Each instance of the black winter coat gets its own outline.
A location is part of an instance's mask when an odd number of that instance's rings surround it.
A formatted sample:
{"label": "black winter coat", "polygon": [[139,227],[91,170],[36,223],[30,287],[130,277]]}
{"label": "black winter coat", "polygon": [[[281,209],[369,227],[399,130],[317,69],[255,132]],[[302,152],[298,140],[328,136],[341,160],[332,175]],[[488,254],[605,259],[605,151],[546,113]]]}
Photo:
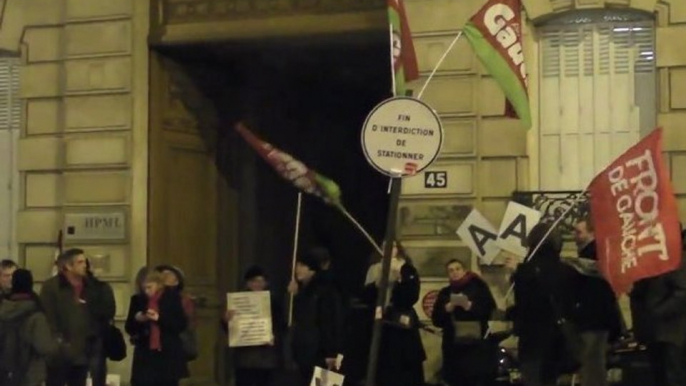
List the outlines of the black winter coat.
{"label": "black winter coat", "polygon": [[[439,293],[433,310],[432,319],[433,324],[443,330],[443,341],[442,346],[444,354],[449,353],[456,349],[453,338],[455,333],[454,328],[453,321],[480,321],[484,334],[488,328],[488,322],[496,306],[495,301],[487,284],[479,277],[474,275],[467,283],[459,287],[448,286],[442,289]],[[450,314],[445,310],[445,306],[450,302],[451,294],[464,294],[469,298],[472,304],[472,308],[468,311],[460,307],[456,307],[454,311]]]}
{"label": "black winter coat", "polygon": [[[444,288],[439,292],[432,315],[432,323],[443,330],[442,350],[443,356],[443,371],[444,380],[451,384],[459,384],[464,380],[474,380],[489,376],[494,365],[489,354],[490,342],[484,341],[458,345],[454,343],[455,330],[453,321],[475,321],[481,323],[482,331],[484,335],[488,329],[488,322],[497,305],[487,284],[479,277],[470,273],[471,277],[467,282],[459,286],[449,286]],[[451,294],[465,294],[473,305],[468,312],[459,306],[451,314],[445,310],[446,305],[451,301]]]}
{"label": "black winter coat", "polygon": [[[623,325],[621,313],[618,302],[612,289],[609,284],[604,278],[577,274],[576,285],[578,293],[578,301],[575,308],[574,320],[580,332],[591,331],[608,331],[610,336],[610,340],[616,340],[621,334],[623,329]],[[579,257],[588,259],[597,260],[596,253],[596,244],[594,240],[580,251]]]}
{"label": "black winter coat", "polygon": [[[384,312],[384,318],[390,322],[384,324],[380,349],[377,374],[377,386],[415,386],[424,384],[423,362],[427,359],[419,331],[419,319],[413,305],[419,300],[420,284],[420,278],[416,268],[407,262],[400,270],[400,282],[395,283],[391,293],[390,304]],[[375,305],[378,290],[375,284],[371,284],[366,287],[365,298],[369,304]],[[397,325],[398,315],[404,315],[410,318],[412,328],[404,328]]]}
{"label": "black winter coat", "polygon": [[140,323],[134,319],[138,312],[146,313],[148,306],[148,299],[146,295],[140,294],[132,296],[125,328],[135,346],[132,368],[131,382],[133,386],[144,385],[150,385],[163,382],[175,382],[190,375],[182,346],[180,335],[188,326],[188,321],[182,305],[181,295],[178,291],[167,288],[159,299],[159,324],[161,335],[161,351],[150,351],[150,338],[151,322]]}
{"label": "black winter coat", "polygon": [[519,338],[519,360],[548,359],[558,350],[559,334],[556,322],[558,317],[564,317],[572,321],[577,298],[575,282],[577,274],[573,268],[561,262],[558,255],[544,246],[538,252],[533,259],[520,265],[513,276],[515,305],[512,317],[514,324],[514,332]]}
{"label": "black winter coat", "polygon": [[[65,356],[58,359],[73,364],[86,365],[94,353],[95,343],[101,337],[103,327],[115,316],[116,306],[110,286],[91,277],[84,278],[84,285],[80,300],[76,299],[74,289],[64,275],[60,274],[46,281],[41,288],[40,301],[44,309],[49,324],[54,335],[63,338],[68,343]],[[55,362],[50,364],[59,365]]]}
{"label": "black winter coat", "polygon": [[344,320],[343,308],[340,296],[332,285],[315,275],[309,283],[301,287],[294,300],[292,335],[292,346],[293,358],[300,368],[311,368],[315,366],[323,366],[326,358],[333,358],[342,353],[343,348]]}
{"label": "black winter coat", "polygon": [[630,295],[633,326],[636,337],[641,343],[667,342],[681,346],[686,344],[686,267],[683,261],[682,266],[675,271],[655,277],[642,280],[636,283]]}

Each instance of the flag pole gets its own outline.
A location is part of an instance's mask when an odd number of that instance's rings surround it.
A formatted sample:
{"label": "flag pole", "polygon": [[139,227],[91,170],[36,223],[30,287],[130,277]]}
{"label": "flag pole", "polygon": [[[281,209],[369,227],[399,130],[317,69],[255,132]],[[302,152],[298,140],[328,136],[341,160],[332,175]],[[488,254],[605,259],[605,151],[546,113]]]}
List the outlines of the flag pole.
{"label": "flag pole", "polygon": [[383,252],[381,276],[377,291],[376,305],[374,311],[374,323],[365,386],[375,386],[381,340],[383,323],[383,313],[385,305],[387,301],[390,270],[393,250],[395,242],[395,238],[397,214],[397,210],[401,189],[401,178],[398,176],[391,178],[389,208],[387,219],[386,231],[384,239],[385,243]]}
{"label": "flag pole", "polygon": [[430,75],[424,84],[422,88],[417,97],[417,99],[421,99],[424,92],[428,85],[447,56],[461,37],[463,33],[461,30],[443,54],[433,69]]}
{"label": "flag pole", "polygon": [[[295,269],[297,260],[298,246],[300,224],[301,220],[302,198],[302,191],[298,191],[297,202],[296,215],[294,235],[293,250],[292,255],[292,260],[291,281],[295,280]],[[290,294],[290,303],[288,321],[288,327],[292,326],[293,317],[294,299],[294,294],[292,291]]]}
{"label": "flag pole", "polygon": [[[587,188],[582,191],[574,202],[555,220],[551,226],[538,243],[530,254],[525,258],[524,263],[530,260],[537,252],[553,231],[559,224],[570,213],[572,209],[576,208],[583,199],[587,191]],[[512,294],[515,286],[513,282],[509,288],[504,298],[504,302],[506,303]],[[490,325],[484,337],[489,337],[491,330]]]}
{"label": "flag pole", "polygon": [[392,87],[391,92],[393,96],[395,96],[396,88],[395,66],[394,53],[393,55],[394,45],[394,37],[393,30],[394,32],[393,24],[389,22],[389,30],[390,48],[389,53],[390,51],[390,64]]}
{"label": "flag pole", "polygon": [[379,245],[375,241],[373,238],[359,222],[341,205],[339,208],[341,211],[355,226],[365,237],[379,254],[383,256],[383,251]]}

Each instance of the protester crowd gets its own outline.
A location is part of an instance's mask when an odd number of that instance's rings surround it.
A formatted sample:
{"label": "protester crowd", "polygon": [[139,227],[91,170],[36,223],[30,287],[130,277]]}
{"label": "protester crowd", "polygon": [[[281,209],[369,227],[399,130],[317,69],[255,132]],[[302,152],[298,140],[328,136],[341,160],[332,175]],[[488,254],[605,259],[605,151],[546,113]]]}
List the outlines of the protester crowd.
{"label": "protester crowd", "polygon": [[[0,346],[0,385],[85,385],[89,376],[94,386],[105,386],[107,359],[120,360],[126,355],[123,335],[114,325],[115,301],[111,285],[94,277],[82,249],[69,249],[56,259],[57,274],[43,283],[39,294],[34,293],[32,273],[10,260],[1,261]],[[536,252],[511,269],[514,305],[505,311],[518,339],[518,361],[524,386],[553,386],[562,374],[577,373],[582,386],[606,386],[608,350],[628,334],[616,298],[608,283],[593,269],[583,270],[562,260],[563,240],[560,232],[545,221],[534,226],[527,239],[531,251],[540,243]],[[314,248],[298,256],[293,279],[286,294],[271,294],[273,340],[264,346],[233,348],[233,360],[236,386],[272,386],[283,367],[295,367],[300,377],[293,385],[309,385],[315,366],[345,373],[349,336],[346,324],[350,314],[333,277],[330,252],[322,248]],[[164,265],[138,271],[135,294],[131,297],[124,330],[134,348],[130,383],[135,386],[176,385],[189,375],[188,363],[198,357],[194,300],[186,293],[183,272],[177,267]],[[438,293],[430,322],[442,331],[442,381],[449,386],[492,386],[495,377],[494,352],[497,348],[490,338],[489,322],[498,307],[487,283],[460,260],[450,260],[445,267],[449,284]],[[419,300],[421,277],[400,242],[394,242],[387,301],[380,311],[375,308],[381,280],[381,262],[370,265],[361,297],[371,311],[368,324],[380,317],[383,322],[376,386],[420,386],[424,384],[423,364],[427,357],[419,332],[424,327],[413,307]],[[630,293],[634,337],[647,348],[655,386],[686,386],[686,269],[681,269],[637,282]],[[575,233],[579,258],[593,261],[597,256],[591,221],[579,221]],[[244,291],[270,291],[268,278],[264,268],[253,266],[244,273]],[[226,332],[236,313],[228,310],[219,322]]]}

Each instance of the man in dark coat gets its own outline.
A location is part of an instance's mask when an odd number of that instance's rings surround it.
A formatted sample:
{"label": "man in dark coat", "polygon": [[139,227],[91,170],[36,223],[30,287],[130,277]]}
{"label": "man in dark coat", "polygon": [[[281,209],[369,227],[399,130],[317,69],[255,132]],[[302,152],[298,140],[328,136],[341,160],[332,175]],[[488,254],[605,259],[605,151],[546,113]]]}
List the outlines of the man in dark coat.
{"label": "man in dark coat", "polygon": [[332,285],[319,276],[321,258],[316,254],[323,253],[321,249],[315,249],[300,257],[296,263],[295,278],[299,286],[294,299],[292,345],[293,357],[300,371],[302,385],[309,385],[315,366],[331,369],[335,369],[336,359],[338,355],[342,353],[343,339],[343,311],[340,296]]}
{"label": "man in dark coat", "polygon": [[[534,226],[527,239],[527,244],[530,249],[528,258],[518,266],[513,276],[515,307],[508,312],[513,321],[515,334],[519,337],[518,344],[518,352],[524,384],[528,386],[555,385],[559,372],[566,370],[561,368],[565,361],[558,321],[563,318],[569,320],[573,312],[577,297],[575,283],[576,271],[571,267],[561,262],[560,255],[563,243],[561,234],[556,230],[551,231],[547,238],[543,239],[553,225],[542,222]],[[544,239],[545,240],[534,256],[533,249]]]}
{"label": "man in dark coat", "polygon": [[[111,320],[100,319],[98,329],[98,338],[94,343],[94,349],[90,359],[89,371],[92,382],[92,386],[106,386],[107,370],[107,354],[104,345],[104,336],[109,326]],[[98,293],[100,298],[107,304],[115,304],[114,292],[110,284],[95,277],[91,269],[89,260],[86,260],[87,272],[88,279],[92,282],[93,286]]]}
{"label": "man in dark coat", "polygon": [[48,364],[47,386],[85,386],[90,359],[95,353],[97,341],[101,338],[103,324],[108,322],[115,316],[115,305],[112,297],[108,296],[88,275],[86,261],[83,250],[71,249],[64,252],[58,257],[57,264],[59,271],[58,275],[46,281],[41,289],[40,298],[52,331],[66,343],[66,352],[64,356]]}
{"label": "man in dark coat", "polygon": [[[581,370],[582,386],[607,386],[607,359],[608,342],[616,340],[621,334],[622,327],[621,314],[617,300],[608,282],[599,275],[579,274],[576,281],[577,290],[579,295],[574,318],[582,340]],[[582,219],[575,225],[575,239],[578,249],[580,258],[597,261],[596,252],[596,245],[592,223]]]}
{"label": "man in dark coat", "polygon": [[656,386],[686,386],[686,319],[686,267],[683,260],[681,267],[674,271],[655,277],[642,280],[635,283],[630,294],[632,315],[634,331],[638,341],[647,345]]}

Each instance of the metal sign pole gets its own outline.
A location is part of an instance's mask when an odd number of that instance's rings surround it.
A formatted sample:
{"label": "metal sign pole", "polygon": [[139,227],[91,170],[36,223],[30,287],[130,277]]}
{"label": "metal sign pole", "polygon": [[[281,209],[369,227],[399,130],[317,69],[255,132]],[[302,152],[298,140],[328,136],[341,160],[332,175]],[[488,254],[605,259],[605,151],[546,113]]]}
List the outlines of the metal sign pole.
{"label": "metal sign pole", "polygon": [[375,310],[374,324],[367,371],[366,386],[375,386],[381,340],[382,336],[383,316],[383,312],[387,299],[387,290],[389,283],[389,276],[393,249],[395,240],[397,211],[401,188],[402,178],[391,178],[389,213],[388,211],[384,248],[384,253],[382,261],[382,268],[381,279],[378,288],[378,292]]}

